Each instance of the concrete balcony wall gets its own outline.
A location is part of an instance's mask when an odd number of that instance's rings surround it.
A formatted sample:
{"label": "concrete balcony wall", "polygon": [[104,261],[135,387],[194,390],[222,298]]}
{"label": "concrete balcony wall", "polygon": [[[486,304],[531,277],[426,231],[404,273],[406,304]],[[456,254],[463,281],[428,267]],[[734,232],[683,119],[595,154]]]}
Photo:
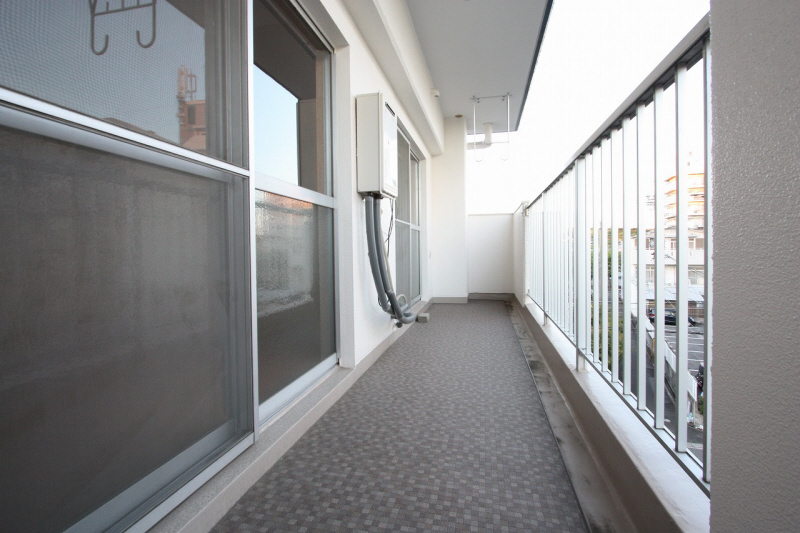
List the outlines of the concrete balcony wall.
{"label": "concrete balcony wall", "polygon": [[496,214],[494,215],[469,215],[468,220],[469,277],[469,293],[514,293],[513,216],[510,214]]}

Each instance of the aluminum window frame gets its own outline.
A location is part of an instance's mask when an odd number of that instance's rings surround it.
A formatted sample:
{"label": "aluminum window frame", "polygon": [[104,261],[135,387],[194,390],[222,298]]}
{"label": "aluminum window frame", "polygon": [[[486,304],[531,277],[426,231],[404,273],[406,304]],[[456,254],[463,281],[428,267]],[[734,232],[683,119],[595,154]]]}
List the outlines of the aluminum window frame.
{"label": "aluminum window frame", "polygon": [[[289,0],[288,5],[306,26],[321,42],[329,54],[323,85],[325,101],[324,132],[325,145],[324,154],[326,178],[329,194],[319,192],[266,175],[255,170],[255,148],[254,69],[260,68],[255,65],[254,44],[255,40],[253,3],[262,0],[247,0],[248,6],[247,18],[248,50],[247,64],[248,80],[249,173],[251,184],[251,242],[252,270],[251,283],[252,289],[253,385],[254,420],[258,435],[281,410],[337,366],[340,360],[341,344],[339,276],[338,203],[335,193],[337,176],[334,170],[334,118],[336,57],[335,48],[299,1]],[[259,402],[258,369],[258,337],[256,248],[255,207],[255,198],[257,190],[327,208],[332,211],[333,257],[333,282],[335,351],[284,388],[263,402]]]}
{"label": "aluminum window frame", "polygon": [[[409,221],[404,221],[395,216],[394,224],[403,224],[409,228],[409,276],[412,277],[411,273],[415,266],[413,263],[413,255],[411,252],[412,232],[417,232],[419,240],[418,263],[416,266],[420,283],[420,289],[419,294],[410,299],[408,304],[412,305],[420,301],[422,296],[422,271],[421,267],[422,241],[422,225],[413,223]],[[421,178],[420,173],[421,160],[414,151],[415,144],[400,125],[398,125],[397,133],[402,136],[409,146],[409,161],[416,161],[417,165],[417,172],[414,178],[416,181],[416,188],[417,218],[421,223],[421,193],[420,188]],[[410,185],[411,175],[411,166],[409,163],[409,192],[411,189]],[[409,215],[412,211],[409,203]],[[397,256],[395,253],[395,261],[398,261]],[[409,288],[412,284],[409,281]]]}
{"label": "aluminum window frame", "polygon": [[[227,183],[225,174],[240,178],[245,204],[252,203],[248,191],[248,172],[224,162],[198,154],[104,122],[6,89],[0,89],[0,125],[29,133],[145,163]],[[130,525],[130,531],[145,531],[154,525],[255,442],[255,428],[248,413],[238,412],[233,418],[247,417],[249,429],[236,443],[206,467],[201,469],[180,487]],[[249,262],[251,250],[241,241],[237,247],[245,253],[241,256],[230,254],[234,274],[242,271],[244,287],[233,301],[241,300],[241,326],[246,328],[239,350],[248,372],[253,373],[251,345],[248,341],[252,332],[248,330],[247,315],[252,313],[251,303],[246,296],[249,289]],[[66,531],[79,531],[91,526],[106,528],[116,526],[126,517],[118,518],[115,502],[131,491],[139,490],[138,482],[72,526]],[[253,393],[250,376],[245,376],[240,383],[249,388],[246,393]],[[247,240],[247,235],[231,235],[232,240]],[[241,205],[239,215],[244,216],[249,206]],[[168,464],[180,461],[181,455],[177,455]],[[243,220],[242,228],[246,230],[249,224]],[[159,469],[148,476],[157,475]]]}

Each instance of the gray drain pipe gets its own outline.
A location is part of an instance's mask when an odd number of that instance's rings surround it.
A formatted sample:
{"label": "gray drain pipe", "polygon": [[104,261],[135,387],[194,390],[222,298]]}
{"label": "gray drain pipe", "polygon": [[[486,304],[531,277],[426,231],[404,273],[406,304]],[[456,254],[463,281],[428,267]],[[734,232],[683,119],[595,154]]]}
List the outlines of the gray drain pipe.
{"label": "gray drain pipe", "polygon": [[383,283],[381,278],[377,260],[377,252],[374,235],[375,235],[374,226],[374,198],[368,195],[365,200],[366,202],[366,226],[367,234],[368,254],[373,278],[378,296],[378,302],[382,309],[387,313],[392,314],[390,305],[383,288]]}
{"label": "gray drain pipe", "polygon": [[[374,280],[378,294],[379,302],[384,310],[398,320],[398,326],[415,322],[418,316],[408,310],[408,304],[401,305],[395,294],[389,278],[383,250],[380,208],[380,198],[377,198],[377,206],[374,197],[367,195],[366,200],[366,209],[368,246],[369,258]],[[383,305],[388,299],[388,307]]]}

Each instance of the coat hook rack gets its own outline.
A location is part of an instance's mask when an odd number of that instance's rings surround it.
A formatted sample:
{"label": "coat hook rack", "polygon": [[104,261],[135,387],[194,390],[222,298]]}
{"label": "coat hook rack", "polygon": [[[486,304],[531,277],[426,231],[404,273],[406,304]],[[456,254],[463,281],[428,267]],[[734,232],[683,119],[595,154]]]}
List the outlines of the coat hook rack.
{"label": "coat hook rack", "polygon": [[101,16],[107,15],[111,15],[138,9],[151,8],[151,37],[148,43],[142,43],[141,33],[138,29],[136,32],[136,38],[140,47],[145,48],[149,48],[154,44],[156,37],[156,0],[145,1],[137,0],[135,4],[130,5],[126,5],[126,0],[120,0],[120,8],[111,8],[109,0],[105,2],[105,9],[98,7],[99,0],[89,0],[90,14],[91,18],[90,25],[90,43],[92,51],[95,55],[102,55],[107,51],[109,42],[109,36],[105,34],[102,47],[99,51],[96,47],[95,30],[96,19]]}

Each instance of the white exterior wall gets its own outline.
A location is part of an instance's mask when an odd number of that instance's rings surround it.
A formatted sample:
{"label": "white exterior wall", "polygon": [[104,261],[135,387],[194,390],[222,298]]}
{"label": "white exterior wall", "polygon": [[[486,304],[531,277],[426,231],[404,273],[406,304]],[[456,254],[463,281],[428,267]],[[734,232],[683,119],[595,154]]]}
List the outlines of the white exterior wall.
{"label": "white exterior wall", "polygon": [[514,256],[513,233],[513,214],[494,214],[492,215],[469,215],[468,220],[468,253],[469,293],[514,293]]}
{"label": "white exterior wall", "polygon": [[468,273],[466,195],[466,123],[464,118],[446,118],[444,125],[444,153],[434,158],[432,164],[430,227],[430,272],[432,296],[444,298],[468,298]]}
{"label": "white exterior wall", "polygon": [[[321,2],[309,0],[303,4],[324,32],[333,42],[335,48],[334,71],[334,138],[335,166],[334,174],[338,212],[336,234],[339,335],[340,365],[352,369],[396,329],[394,322],[379,306],[367,253],[364,198],[357,192],[356,160],[355,95],[381,91],[418,147],[421,173],[422,233],[421,281],[423,299],[430,299],[430,287],[425,254],[429,246],[429,216],[430,202],[427,193],[432,176],[430,150],[375,55],[370,49],[343,1],[339,0],[325,0]],[[428,67],[419,64],[418,50],[402,42],[398,50],[408,53],[406,59],[419,79],[426,79],[421,73]],[[405,35],[410,18],[387,22],[398,25],[390,31]],[[383,201],[383,230],[388,231],[390,216],[389,201]],[[395,273],[394,236],[390,242],[390,269]],[[340,34],[338,40],[329,36],[322,19],[329,19],[327,25]],[[418,94],[429,94],[429,88],[416,87]],[[411,80],[409,84],[422,82]]]}
{"label": "white exterior wall", "polygon": [[800,436],[800,359],[797,352],[800,345],[800,266],[800,106],[800,1],[754,2],[747,0],[711,0],[712,71],[714,284],[713,335],[713,396],[711,526],[713,531],[794,531],[800,521]]}

